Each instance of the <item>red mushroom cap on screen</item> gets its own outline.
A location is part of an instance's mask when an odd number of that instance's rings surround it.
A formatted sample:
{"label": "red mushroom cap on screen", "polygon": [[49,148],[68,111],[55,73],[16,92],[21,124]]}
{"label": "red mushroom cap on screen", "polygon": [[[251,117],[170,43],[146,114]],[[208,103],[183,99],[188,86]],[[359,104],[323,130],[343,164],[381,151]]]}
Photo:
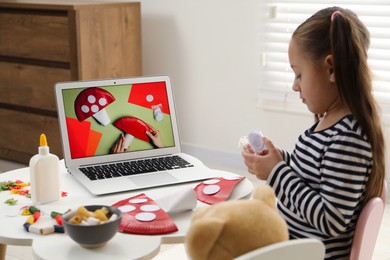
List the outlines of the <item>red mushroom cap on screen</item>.
{"label": "red mushroom cap on screen", "polygon": [[107,91],[101,88],[95,87],[91,87],[93,88],[88,88],[79,93],[74,103],[75,107],[75,112],[77,117],[80,122],[83,121],[91,116],[95,116],[95,118],[102,124],[106,126],[107,122],[101,122],[95,115],[100,112],[103,112],[105,108],[115,100],[113,95]]}
{"label": "red mushroom cap on screen", "polygon": [[126,116],[128,117],[123,117],[118,120],[114,123],[115,126],[126,133],[131,135],[146,142],[149,142],[150,140],[147,134],[146,135],[146,131],[151,131],[151,129],[149,125],[142,120],[138,118],[130,116]]}

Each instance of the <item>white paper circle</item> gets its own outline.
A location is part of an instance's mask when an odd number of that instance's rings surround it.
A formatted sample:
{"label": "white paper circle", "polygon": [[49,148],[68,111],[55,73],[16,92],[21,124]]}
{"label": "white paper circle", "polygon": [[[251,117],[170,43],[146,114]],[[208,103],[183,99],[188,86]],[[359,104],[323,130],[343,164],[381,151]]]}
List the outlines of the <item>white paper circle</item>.
{"label": "white paper circle", "polygon": [[160,207],[156,205],[148,204],[149,205],[144,205],[139,208],[143,211],[150,212],[161,210],[160,209]]}
{"label": "white paper circle", "polygon": [[81,111],[85,113],[88,113],[89,111],[89,107],[87,105],[83,105],[82,107],[81,105]]}
{"label": "white paper circle", "polygon": [[224,177],[223,178],[223,179],[228,180],[238,180],[239,178],[235,176],[226,176]]}
{"label": "white paper circle", "polygon": [[96,101],[96,100],[95,96],[91,95],[90,94],[87,98],[88,102],[91,104],[95,103]]}
{"label": "white paper circle", "polygon": [[107,99],[105,98],[100,98],[98,102],[101,106],[105,106],[107,103]]}
{"label": "white paper circle", "polygon": [[146,96],[146,99],[148,102],[152,102],[154,100],[154,96],[150,94]]}
{"label": "white paper circle", "polygon": [[143,213],[138,213],[135,217],[137,220],[145,222],[153,221],[156,217],[157,216],[153,213],[147,212],[141,212]]}
{"label": "white paper circle", "polygon": [[99,106],[95,105],[92,105],[91,107],[91,111],[95,113],[99,111]]}
{"label": "white paper circle", "polygon": [[125,205],[117,208],[122,212],[130,212],[136,209],[136,207],[129,205]]}
{"label": "white paper circle", "polygon": [[207,195],[211,195],[216,193],[220,191],[221,187],[220,189],[220,186],[216,185],[210,185],[206,186],[203,190],[203,193]]}
{"label": "white paper circle", "polygon": [[207,185],[219,183],[221,181],[218,179],[212,179],[204,181],[203,180],[203,184],[206,184]]}
{"label": "white paper circle", "polygon": [[142,203],[147,202],[147,199],[143,198],[138,198],[140,199],[133,199],[129,200],[129,203],[138,204]]}

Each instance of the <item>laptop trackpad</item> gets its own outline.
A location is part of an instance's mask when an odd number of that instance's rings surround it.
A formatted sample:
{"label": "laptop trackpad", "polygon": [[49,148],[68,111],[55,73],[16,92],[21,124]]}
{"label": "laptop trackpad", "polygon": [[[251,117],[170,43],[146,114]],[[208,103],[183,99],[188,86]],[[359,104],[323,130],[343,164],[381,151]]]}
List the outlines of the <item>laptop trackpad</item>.
{"label": "laptop trackpad", "polygon": [[129,179],[135,184],[138,186],[144,187],[153,186],[157,186],[161,185],[177,183],[178,181],[179,180],[167,172],[160,172],[156,174],[151,174],[131,176]]}

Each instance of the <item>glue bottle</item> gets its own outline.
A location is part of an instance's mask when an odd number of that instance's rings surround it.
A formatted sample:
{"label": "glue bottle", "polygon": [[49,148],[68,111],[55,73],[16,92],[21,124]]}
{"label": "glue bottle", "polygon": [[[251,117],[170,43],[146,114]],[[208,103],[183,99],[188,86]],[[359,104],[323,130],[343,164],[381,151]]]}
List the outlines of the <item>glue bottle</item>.
{"label": "glue bottle", "polygon": [[30,191],[33,204],[38,204],[38,205],[56,201],[60,199],[59,167],[59,158],[55,155],[50,153],[49,147],[47,141],[45,134],[41,134],[40,139],[40,145],[38,149],[38,154],[34,155],[30,160],[29,164],[30,174]]}

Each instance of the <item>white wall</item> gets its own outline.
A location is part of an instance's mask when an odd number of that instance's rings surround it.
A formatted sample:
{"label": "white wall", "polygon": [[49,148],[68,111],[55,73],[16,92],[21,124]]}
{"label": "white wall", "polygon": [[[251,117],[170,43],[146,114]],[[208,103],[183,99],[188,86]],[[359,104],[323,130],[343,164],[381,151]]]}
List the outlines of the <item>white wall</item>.
{"label": "white wall", "polygon": [[[229,166],[243,166],[237,144],[240,136],[245,135],[254,128],[258,128],[273,140],[275,144],[285,149],[292,149],[298,135],[313,122],[312,116],[265,111],[257,105],[257,96],[256,89],[259,83],[256,72],[260,69],[258,45],[261,39],[257,39],[257,17],[260,8],[257,0],[198,0],[194,1],[178,0],[141,0],[142,24],[143,69],[144,75],[163,74],[170,74],[173,84],[182,141],[186,152],[195,155],[202,160],[212,160],[224,163]],[[389,136],[389,128],[385,134]]]}

